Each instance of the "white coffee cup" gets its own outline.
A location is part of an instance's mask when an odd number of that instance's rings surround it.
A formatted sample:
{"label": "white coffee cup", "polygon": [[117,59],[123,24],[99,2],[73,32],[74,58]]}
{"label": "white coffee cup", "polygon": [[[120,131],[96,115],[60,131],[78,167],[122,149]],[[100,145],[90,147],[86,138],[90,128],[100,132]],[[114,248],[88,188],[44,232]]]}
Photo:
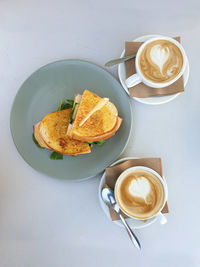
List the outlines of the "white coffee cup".
{"label": "white coffee cup", "polygon": [[[187,58],[184,49],[181,44],[172,38],[163,36],[156,36],[158,37],[151,38],[149,39],[141,45],[137,52],[135,60],[135,63],[136,73],[126,79],[125,83],[128,88],[132,87],[142,82],[148,86],[150,87],[157,88],[161,88],[166,87],[170,85],[176,81],[183,75],[184,71],[185,71]],[[167,82],[157,83],[146,79],[142,73],[139,66],[139,62],[138,62],[140,54],[147,44],[153,41],[157,41],[155,40],[166,40],[171,42],[177,46],[180,50],[182,54],[183,58],[183,63],[182,68],[178,75],[173,79]]]}
{"label": "white coffee cup", "polygon": [[[117,180],[115,184],[114,192],[116,201],[118,199],[116,195],[117,193],[116,191],[117,185],[119,182],[126,174],[127,173],[131,171],[143,170],[151,173],[158,178],[161,183],[163,187],[164,193],[164,199],[163,204],[158,212],[152,216],[147,219],[150,219],[154,217],[157,217],[161,224],[163,224],[167,223],[167,219],[166,218],[161,212],[164,207],[166,202],[168,198],[168,188],[166,182],[157,172],[150,168],[142,166],[135,166],[137,167],[132,167],[127,169],[123,172],[120,175]],[[137,220],[143,220],[141,219],[136,218],[133,216],[131,216],[128,214],[123,210],[122,210],[129,218],[133,218]],[[120,204],[118,202],[118,204],[120,208]]]}

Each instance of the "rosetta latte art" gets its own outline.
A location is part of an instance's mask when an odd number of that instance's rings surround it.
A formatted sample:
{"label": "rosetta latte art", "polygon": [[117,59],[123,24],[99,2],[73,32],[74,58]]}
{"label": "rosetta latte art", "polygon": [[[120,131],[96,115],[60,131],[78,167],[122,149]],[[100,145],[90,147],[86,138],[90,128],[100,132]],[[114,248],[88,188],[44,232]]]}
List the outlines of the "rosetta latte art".
{"label": "rosetta latte art", "polygon": [[183,57],[181,52],[179,48],[173,43],[169,41],[165,40],[157,40],[149,43],[145,46],[140,55],[138,61],[140,69],[145,78],[153,82],[161,83],[170,81],[174,79],[181,71],[183,64]]}

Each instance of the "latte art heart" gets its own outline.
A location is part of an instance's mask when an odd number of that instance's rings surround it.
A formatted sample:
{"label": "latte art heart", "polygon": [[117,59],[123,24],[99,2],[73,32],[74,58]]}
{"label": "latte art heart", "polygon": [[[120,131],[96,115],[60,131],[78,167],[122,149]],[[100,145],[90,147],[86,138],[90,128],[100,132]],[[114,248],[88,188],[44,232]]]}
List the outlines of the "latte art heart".
{"label": "latte art heart", "polygon": [[141,177],[136,179],[135,179],[131,181],[129,188],[129,193],[134,196],[136,197],[143,198],[145,200],[150,191],[150,184],[146,178],[145,177]]}
{"label": "latte art heart", "polygon": [[124,176],[122,176],[120,180],[116,186],[116,198],[117,202],[122,210],[129,215],[141,219],[146,219],[150,217],[159,211],[163,204],[164,198],[164,190],[162,185],[158,178],[153,174],[151,172],[145,171],[141,169],[136,169],[138,170],[127,172]]}
{"label": "latte art heart", "polygon": [[166,63],[169,57],[170,53],[169,49],[168,47],[164,48],[160,47],[162,46],[158,44],[158,45],[153,46],[151,49],[150,53],[151,61],[155,63],[159,68],[160,70],[160,72],[163,76],[163,72],[162,72],[164,64]]}
{"label": "latte art heart", "polygon": [[183,64],[183,57],[181,52],[179,48],[173,43],[167,40],[157,40],[146,44],[143,49],[139,56],[138,61],[139,67],[141,71],[145,78],[155,83],[156,82],[158,83],[167,82],[174,79],[181,71]]}

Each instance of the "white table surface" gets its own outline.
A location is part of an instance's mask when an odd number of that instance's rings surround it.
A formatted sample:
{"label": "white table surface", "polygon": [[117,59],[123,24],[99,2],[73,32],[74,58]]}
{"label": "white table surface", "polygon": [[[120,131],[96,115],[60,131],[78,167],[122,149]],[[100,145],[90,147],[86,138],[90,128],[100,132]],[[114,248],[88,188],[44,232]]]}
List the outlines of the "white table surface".
{"label": "white table surface", "polygon": [[[50,1],[1,0],[0,5],[0,111],[1,129],[0,148],[0,267],[46,267],[83,266],[87,267],[114,266],[139,267],[143,266],[166,267],[172,266],[191,267],[200,266],[200,215],[199,211],[200,205],[199,197],[200,185],[199,169],[200,149],[200,78],[199,63],[200,35],[200,8],[199,1],[137,1],[84,1]],[[129,144],[123,156],[136,156],[143,157],[154,156],[163,157],[164,171],[169,187],[169,200],[170,212],[167,225],[163,226],[156,223],[148,228],[136,231],[142,245],[142,251],[138,252],[132,245],[123,229],[117,227],[104,216],[99,204],[97,192],[100,177],[96,177],[85,182],[76,183],[50,178],[35,171],[19,155],[12,141],[9,126],[9,120],[11,105],[19,87],[27,77],[39,67],[55,60],[66,58],[77,58],[88,59],[102,66],[108,60],[119,56],[124,46],[124,41],[146,34],[159,33],[172,36],[180,34],[190,62],[191,72],[186,92],[170,103],[160,106],[148,106],[132,101],[134,128]],[[109,70],[117,77],[117,67]]]}

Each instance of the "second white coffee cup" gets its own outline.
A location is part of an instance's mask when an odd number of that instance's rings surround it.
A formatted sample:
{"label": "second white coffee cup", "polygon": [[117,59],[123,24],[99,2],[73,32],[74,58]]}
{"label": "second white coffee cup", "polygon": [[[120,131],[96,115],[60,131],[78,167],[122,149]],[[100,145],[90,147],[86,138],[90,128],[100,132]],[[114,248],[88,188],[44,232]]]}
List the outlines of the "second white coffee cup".
{"label": "second white coffee cup", "polygon": [[[126,79],[125,83],[128,88],[135,86],[140,83],[142,82],[148,86],[150,87],[157,88],[161,88],[166,87],[172,84],[180,78],[183,74],[185,70],[186,66],[187,59],[185,51],[181,44],[179,42],[172,38],[164,36],[156,36],[158,37],[151,38],[149,39],[141,45],[137,52],[135,60],[135,65],[136,73]],[[171,42],[177,46],[180,50],[182,54],[183,58],[183,63],[182,68],[178,75],[173,79],[167,82],[165,82],[159,83],[150,81],[145,78],[140,69],[138,59],[139,61],[139,57],[142,51],[149,42],[156,41],[157,40],[166,40]]]}
{"label": "second white coffee cup", "polygon": [[[153,175],[157,177],[158,181],[159,180],[163,187],[164,193],[164,199],[163,204],[160,208],[157,213],[156,213],[152,216],[147,219],[150,219],[154,217],[157,217],[161,224],[165,224],[167,221],[166,217],[161,213],[162,209],[163,209],[168,198],[168,189],[167,185],[165,181],[157,172],[150,168],[142,166],[135,166],[137,167],[132,167],[127,169],[123,172],[121,174],[118,178],[115,184],[114,192],[115,196],[115,198],[120,208],[120,203],[118,203],[117,199],[117,191],[116,189],[119,182],[127,173],[131,172],[135,172],[138,170],[144,170],[144,171],[152,173]],[[142,220],[132,216],[131,216],[128,214],[122,208],[122,210],[128,217],[133,218],[137,220]]]}

